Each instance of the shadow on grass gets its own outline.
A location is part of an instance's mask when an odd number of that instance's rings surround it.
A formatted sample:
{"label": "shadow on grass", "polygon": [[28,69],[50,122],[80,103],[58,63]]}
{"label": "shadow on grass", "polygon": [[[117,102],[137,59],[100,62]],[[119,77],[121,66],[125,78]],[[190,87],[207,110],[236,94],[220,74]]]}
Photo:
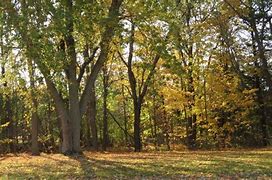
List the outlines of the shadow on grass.
{"label": "shadow on grass", "polygon": [[[130,165],[132,164],[117,161],[109,160],[103,160],[92,158],[87,156],[83,155],[77,156],[72,156],[71,158],[80,162],[80,165],[83,172],[81,177],[79,178],[114,178],[112,179],[121,178],[130,178],[128,177],[139,178],[149,176],[154,176],[164,178],[162,177],[166,177],[164,174],[159,172],[153,171],[149,169],[143,169],[138,167],[140,166],[136,165]],[[147,163],[142,163],[141,166],[145,165]]]}
{"label": "shadow on grass", "polygon": [[196,161],[185,158],[184,160],[180,157],[172,160],[170,156],[171,161],[156,159],[153,155],[144,157],[137,158],[141,161],[137,162],[136,156],[131,157],[124,155],[120,155],[119,160],[117,156],[113,158],[105,159],[100,159],[96,157],[93,158],[85,155],[80,156],[72,157],[74,159],[80,162],[81,170],[82,168],[84,178],[96,177],[101,178],[155,178],[174,178],[176,177],[181,178],[212,177],[223,177],[244,178],[257,177],[266,175],[272,178],[272,175],[270,163],[262,164],[262,162],[252,163],[243,162],[235,159],[235,157],[228,159],[224,159],[225,157],[219,156],[215,156],[214,159],[210,159],[204,156],[202,157],[197,157]]}
{"label": "shadow on grass", "polygon": [[[43,155],[39,157],[31,158],[23,163],[9,162],[9,165],[1,166],[0,167],[7,167],[7,173],[1,174],[4,171],[0,169],[0,178],[8,175],[8,179],[95,179],[183,179],[210,178],[215,179],[220,178],[225,179],[250,178],[255,179],[259,177],[267,177],[272,178],[272,166],[271,153],[263,153],[257,155],[253,153],[249,153],[245,154],[241,153],[216,152],[208,153],[157,153],[127,153],[123,154],[119,153],[100,153],[86,152],[81,155],[67,157],[60,155],[55,156],[47,155]],[[41,164],[36,160],[42,160]]]}

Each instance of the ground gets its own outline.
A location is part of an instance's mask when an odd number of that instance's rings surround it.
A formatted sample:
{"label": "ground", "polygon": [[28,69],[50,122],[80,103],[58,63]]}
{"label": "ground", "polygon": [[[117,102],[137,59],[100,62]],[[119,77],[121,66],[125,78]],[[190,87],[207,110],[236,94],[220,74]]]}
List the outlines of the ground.
{"label": "ground", "polygon": [[84,152],[83,155],[70,157],[59,154],[41,154],[41,156],[31,156],[27,154],[9,154],[4,156],[0,156],[0,179],[188,179],[194,179],[198,178],[209,179],[238,179],[242,178],[251,179],[272,179],[272,150],[266,149],[261,150],[246,150],[224,151],[187,151],[177,152],[173,151],[169,152],[144,152],[140,153],[128,152]]}

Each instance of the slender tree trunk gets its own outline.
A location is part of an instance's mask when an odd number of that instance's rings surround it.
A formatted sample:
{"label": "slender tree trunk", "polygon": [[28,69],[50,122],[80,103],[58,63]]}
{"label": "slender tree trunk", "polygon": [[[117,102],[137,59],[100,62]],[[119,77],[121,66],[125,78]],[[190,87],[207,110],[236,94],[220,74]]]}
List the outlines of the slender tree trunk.
{"label": "slender tree trunk", "polygon": [[122,85],[122,95],[124,99],[123,100],[123,109],[124,123],[124,128],[125,132],[124,130],[125,140],[126,144],[130,143],[129,142],[128,139],[128,135],[127,131],[128,133],[128,128],[127,126],[128,122],[127,115],[126,102],[126,98],[124,92],[124,85]]}
{"label": "slender tree trunk", "polygon": [[48,99],[48,112],[47,110],[48,117],[47,115],[48,119],[47,121],[48,125],[48,132],[50,135],[50,143],[54,148],[55,146],[54,133],[54,129],[52,116],[51,105],[51,99]]}
{"label": "slender tree trunk", "polygon": [[192,94],[190,98],[189,107],[188,106],[189,112],[187,122],[188,123],[187,130],[187,138],[188,148],[190,149],[194,149],[196,146],[196,136],[197,132],[196,128],[196,115],[193,110],[193,108],[195,104],[194,86],[193,83],[194,83],[192,75],[193,71],[192,70],[192,65],[193,64],[189,63],[189,73],[188,71],[189,78],[188,91]]}
{"label": "slender tree trunk", "polygon": [[[13,140],[14,138],[14,152],[17,152],[18,150],[18,133],[19,135],[18,130],[19,130],[18,127],[18,122],[19,121],[15,120],[13,129],[14,131],[13,135],[14,134]],[[19,109],[18,105],[20,101],[18,97],[18,95],[16,92],[16,98],[14,102],[14,109],[13,111],[14,119],[19,119],[18,113],[19,115]]]}
{"label": "slender tree trunk", "polygon": [[90,95],[89,112],[88,116],[90,124],[91,131],[92,137],[92,144],[94,149],[97,150],[98,150],[98,139],[97,132],[96,115],[96,97],[94,84],[91,89]]}
{"label": "slender tree trunk", "polygon": [[208,123],[208,109],[207,96],[207,92],[206,81],[206,77],[204,74],[204,79],[205,77],[203,85],[204,95],[204,108],[205,122],[204,121],[205,124]]}
{"label": "slender tree trunk", "polygon": [[127,113],[125,99],[123,102],[123,107],[124,121],[125,136],[125,141],[127,145],[129,143],[128,138],[128,132],[127,134],[128,130],[128,124]]}
{"label": "slender tree trunk", "polygon": [[141,137],[140,124],[141,107],[141,103],[139,102],[134,102],[134,149],[135,147],[134,151],[136,152],[140,152],[142,149]]}
{"label": "slender tree trunk", "polygon": [[260,116],[260,122],[262,138],[262,144],[263,146],[267,146],[269,144],[268,135],[267,121],[266,110],[266,106],[264,101],[263,92],[260,85],[260,80],[258,76],[254,78],[256,78],[256,88],[258,89],[257,94],[257,101],[259,105],[258,113]]}
{"label": "slender tree trunk", "polygon": [[85,136],[86,146],[89,148],[91,145],[91,136],[90,123],[89,118],[86,118],[86,138]]}
{"label": "slender tree trunk", "polygon": [[155,149],[157,150],[158,143],[157,128],[157,123],[156,110],[154,105],[153,110],[153,117],[154,131],[154,141]]}
{"label": "slender tree trunk", "polygon": [[106,63],[103,69],[103,140],[102,147],[104,151],[106,150],[109,144],[109,140],[108,127],[108,121],[107,104],[108,88],[108,79]]}
{"label": "slender tree trunk", "polygon": [[167,148],[168,151],[171,149],[170,146],[169,131],[170,127],[169,128],[169,123],[167,118],[167,114],[165,109],[164,100],[163,101],[163,117],[164,125],[163,129],[164,127],[165,141]]}
{"label": "slender tree trunk", "polygon": [[12,108],[12,104],[11,99],[8,95],[6,101],[6,110],[5,108],[7,115],[6,117],[9,124],[7,128],[7,132],[8,138],[10,140],[9,147],[8,145],[9,149],[10,152],[14,152],[14,124],[12,114],[13,116]]}

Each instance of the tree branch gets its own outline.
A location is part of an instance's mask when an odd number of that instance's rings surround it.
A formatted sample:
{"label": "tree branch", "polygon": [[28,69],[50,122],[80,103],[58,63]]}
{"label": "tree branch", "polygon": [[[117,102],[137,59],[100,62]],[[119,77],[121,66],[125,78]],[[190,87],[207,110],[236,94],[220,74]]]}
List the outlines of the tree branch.
{"label": "tree branch", "polygon": [[91,90],[93,84],[94,84],[98,74],[103,66],[104,62],[107,60],[108,54],[110,50],[110,44],[114,35],[115,31],[116,28],[119,22],[119,10],[123,0],[112,0],[111,7],[110,5],[108,17],[109,18],[111,19],[110,23],[106,23],[105,26],[105,30],[102,35],[102,39],[100,43],[100,45],[101,51],[97,61],[96,62],[92,69],[90,74],[87,78],[87,82],[80,99],[80,104],[81,116],[85,113],[87,109],[87,105],[89,101],[89,94]]}
{"label": "tree branch", "polygon": [[151,79],[153,76],[154,75],[156,66],[160,58],[160,55],[157,54],[154,59],[152,64],[152,68],[150,72],[147,77],[146,81],[144,83],[143,89],[140,95],[140,96],[141,101],[144,97],[147,91],[148,84],[150,83]]}
{"label": "tree branch", "polygon": [[123,132],[124,130],[124,133],[128,135],[131,139],[131,142],[133,140],[133,136],[127,132],[128,131],[124,129],[120,124],[115,117],[108,108],[107,111],[114,121]]}
{"label": "tree branch", "polygon": [[78,83],[80,83],[85,72],[87,66],[94,60],[96,53],[99,48],[100,47],[95,47],[93,51],[91,56],[87,58],[89,59],[88,60],[84,62],[80,68],[80,70],[77,80]]}

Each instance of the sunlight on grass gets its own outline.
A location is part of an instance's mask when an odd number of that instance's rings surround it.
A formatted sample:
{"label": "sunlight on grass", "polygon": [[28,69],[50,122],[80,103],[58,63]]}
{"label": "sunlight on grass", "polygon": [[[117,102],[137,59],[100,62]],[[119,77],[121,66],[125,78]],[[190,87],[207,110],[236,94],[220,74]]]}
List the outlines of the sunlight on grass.
{"label": "sunlight on grass", "polygon": [[199,177],[214,178],[218,177],[227,178],[247,178],[252,179],[261,178],[268,179],[272,178],[272,151],[266,150],[261,150],[257,151],[214,151],[176,152],[128,153],[104,153],[86,152],[82,155],[69,157],[58,154],[43,154],[37,157],[33,157],[26,154],[12,155],[7,155],[0,158],[0,175],[1,179],[11,179],[15,178],[20,179],[52,179],[75,178],[90,178],[107,179],[108,177],[121,179],[138,178],[174,178]]}

